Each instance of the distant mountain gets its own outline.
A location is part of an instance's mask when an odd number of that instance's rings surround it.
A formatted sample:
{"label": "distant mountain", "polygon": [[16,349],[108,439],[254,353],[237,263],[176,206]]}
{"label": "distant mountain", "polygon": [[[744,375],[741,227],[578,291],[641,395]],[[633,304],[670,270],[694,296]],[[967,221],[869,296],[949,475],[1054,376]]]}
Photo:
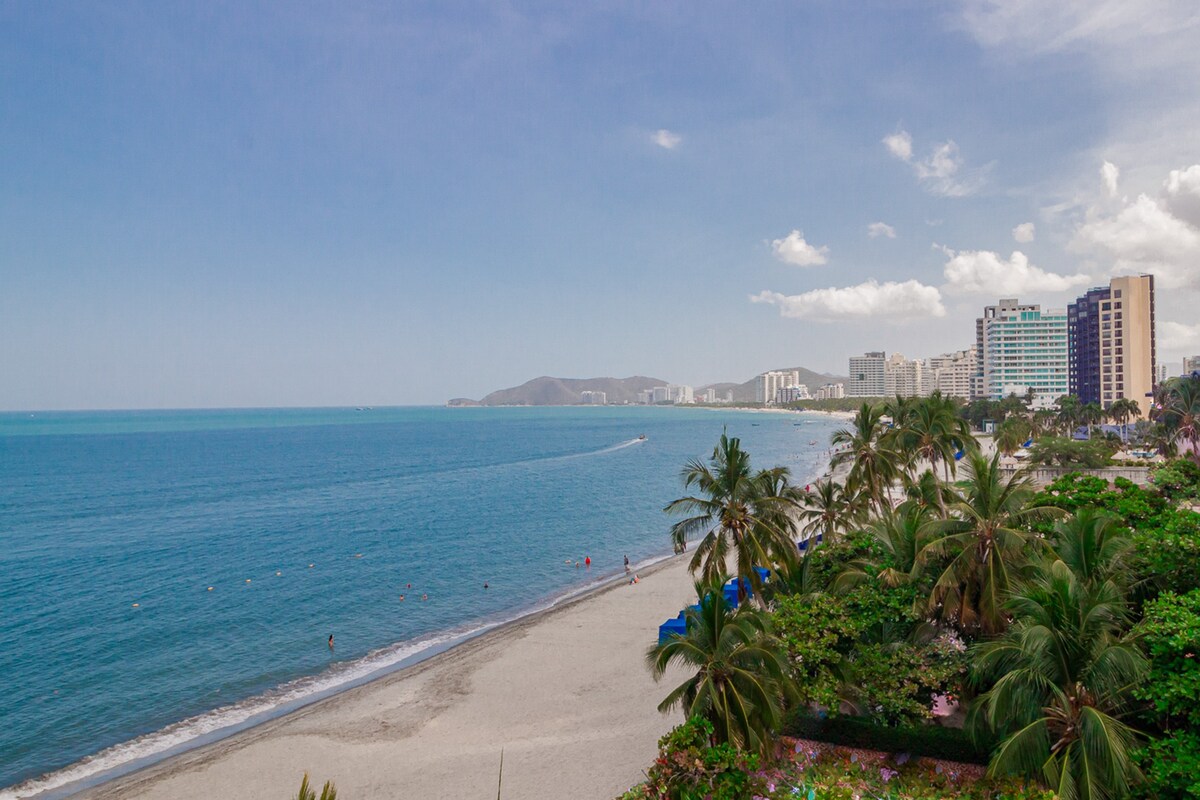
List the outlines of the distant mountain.
{"label": "distant mountain", "polygon": [[[605,377],[581,379],[561,378],[542,376],[518,386],[492,392],[479,401],[466,398],[454,398],[446,404],[452,406],[503,406],[524,405],[528,406],[579,405],[582,391],[605,391],[608,404],[636,403],[640,391],[668,385],[668,381],[650,377],[638,376],[617,379]],[[708,388],[714,389],[718,398],[723,399],[727,391],[732,391],[734,403],[751,403],[755,401],[755,378],[743,383],[715,383],[695,388],[697,398]],[[799,371],[801,383],[814,390],[824,383],[848,382],[845,377],[814,372],[802,367],[786,369]]]}
{"label": "distant mountain", "polygon": [[[559,378],[544,376],[529,381],[519,386],[492,392],[479,401],[480,406],[501,406],[524,405],[536,406],[580,404],[582,391],[605,391],[608,404],[637,403],[637,392],[668,385],[669,381],[643,376],[635,376],[621,379],[604,377],[583,379]],[[460,399],[457,404],[466,404]]]}
{"label": "distant mountain", "polygon": [[[746,403],[754,403],[756,398],[756,377],[740,384],[728,383],[717,383],[696,388],[697,396],[709,388],[715,388],[718,399],[724,397],[726,391],[733,390],[733,402]],[[815,372],[803,367],[782,368],[777,371],[798,371],[801,383],[813,391],[822,385],[828,383],[846,383],[849,379],[845,377]]]}

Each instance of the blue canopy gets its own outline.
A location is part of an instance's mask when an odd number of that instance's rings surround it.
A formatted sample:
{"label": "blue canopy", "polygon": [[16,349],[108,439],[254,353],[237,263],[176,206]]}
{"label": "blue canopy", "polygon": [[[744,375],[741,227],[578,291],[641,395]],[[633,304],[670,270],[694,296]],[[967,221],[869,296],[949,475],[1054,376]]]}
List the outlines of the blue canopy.
{"label": "blue canopy", "polygon": [[966,453],[962,450],[958,450],[954,455],[955,461],[961,460]]}
{"label": "blue canopy", "polygon": [[674,619],[668,620],[659,626],[658,642],[661,644],[668,640],[671,636],[675,635],[686,636],[686,620],[681,616]]}
{"label": "blue canopy", "polygon": [[1027,448],[1031,446],[1033,442],[1033,441],[1032,437],[1022,444],[1022,447]]}

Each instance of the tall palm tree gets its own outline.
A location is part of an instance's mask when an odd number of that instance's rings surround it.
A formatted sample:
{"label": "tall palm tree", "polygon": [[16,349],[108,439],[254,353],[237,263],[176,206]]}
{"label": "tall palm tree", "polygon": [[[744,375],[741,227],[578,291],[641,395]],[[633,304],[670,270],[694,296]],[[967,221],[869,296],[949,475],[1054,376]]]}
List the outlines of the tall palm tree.
{"label": "tall palm tree", "polygon": [[1119,424],[1122,429],[1122,442],[1127,441],[1128,437],[1127,424],[1130,419],[1136,419],[1141,416],[1141,409],[1138,403],[1130,398],[1120,398],[1112,403],[1109,409],[1109,413],[1115,423]]}
{"label": "tall palm tree", "polygon": [[676,663],[695,672],[667,695],[657,708],[664,713],[682,705],[686,717],[700,715],[712,722],[717,741],[765,754],[772,745],[772,734],[781,724],[784,700],[793,693],[781,648],[771,635],[768,615],[746,604],[733,610],[725,600],[719,579],[714,583],[696,583],[696,591],[701,600],[698,609],[686,609],[686,635],[675,635],[647,651],[646,662],[656,681],[661,679],[671,664]]}
{"label": "tall palm tree", "polygon": [[864,491],[881,513],[891,504],[885,498],[885,489],[889,500],[891,484],[899,474],[901,457],[888,443],[884,436],[887,429],[882,420],[882,409],[864,402],[855,416],[852,427],[836,430],[830,439],[836,450],[831,459],[831,465],[835,470],[846,464],[851,465],[846,487],[852,491]]}
{"label": "tall palm tree", "polygon": [[901,505],[916,505],[929,509],[936,509],[939,516],[943,519],[947,517],[947,505],[955,500],[956,495],[952,487],[943,481],[928,468],[919,475],[912,477],[906,475],[902,477],[906,497]]}
{"label": "tall palm tree", "polygon": [[685,489],[695,487],[699,493],[674,500],[663,509],[668,513],[689,515],[672,526],[671,535],[677,552],[683,552],[691,538],[701,536],[688,568],[709,583],[726,573],[728,556],[733,554],[741,601],[746,598],[748,585],[761,598],[761,580],[753,566],[780,566],[787,570],[796,559],[794,510],[798,508],[798,495],[787,483],[788,470],[781,467],[753,473],[748,453],[741,448],[740,440],[723,433],[708,464],[698,460],[689,461],[682,473]]}
{"label": "tall palm tree", "polygon": [[947,477],[955,470],[955,454],[975,443],[966,421],[959,416],[952,401],[936,392],[932,396],[915,401],[909,409],[903,422],[885,436],[896,450],[912,457],[914,463],[919,460],[927,462],[932,470],[937,471],[939,461],[945,466]]}
{"label": "tall palm tree", "polygon": [[812,490],[803,494],[798,515],[803,536],[810,540],[819,535],[825,543],[833,543],[839,534],[846,531],[861,518],[864,510],[860,498],[832,479],[824,479],[813,484]]}
{"label": "tall palm tree", "polygon": [[1082,423],[1086,424],[1088,439],[1092,439],[1093,426],[1102,423],[1106,417],[1106,413],[1101,405],[1095,402],[1090,402],[1082,406],[1079,413],[1079,418]]}
{"label": "tall palm tree", "polygon": [[955,518],[929,523],[930,537],[916,557],[919,567],[946,562],[930,595],[929,610],[967,634],[995,634],[1008,625],[1003,602],[1015,580],[1028,565],[1030,553],[1037,545],[1037,539],[1025,527],[1029,522],[1063,514],[1062,509],[1028,505],[1034,491],[1027,479],[1017,473],[1005,479],[1001,474],[998,452],[990,458],[973,452],[969,457],[966,481],[959,497],[948,509]]}
{"label": "tall palm tree", "polygon": [[1069,437],[1080,423],[1082,405],[1078,397],[1071,395],[1065,395],[1057,399],[1059,426]]}
{"label": "tall palm tree", "polygon": [[1003,636],[973,647],[975,679],[994,683],[980,699],[976,712],[992,730],[1009,733],[992,757],[990,774],[1020,773],[1045,780],[1061,800],[1101,800],[1124,797],[1141,775],[1130,754],[1137,742],[1137,733],[1120,719],[1132,706],[1128,691],[1148,672],[1148,662],[1127,631],[1128,615],[1122,593],[1112,582],[1089,583],[1082,580],[1060,559],[1042,566],[1035,577],[1013,594],[1008,604],[1015,622]]}

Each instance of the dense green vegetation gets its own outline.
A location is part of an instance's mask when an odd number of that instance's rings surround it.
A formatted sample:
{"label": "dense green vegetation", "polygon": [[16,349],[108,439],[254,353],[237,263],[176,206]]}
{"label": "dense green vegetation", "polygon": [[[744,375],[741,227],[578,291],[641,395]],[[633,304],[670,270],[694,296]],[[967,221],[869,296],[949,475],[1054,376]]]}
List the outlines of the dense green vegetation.
{"label": "dense green vegetation", "polygon": [[[1200,391],[1178,380],[1164,388],[1154,420],[1129,435],[1159,437],[1162,451],[1185,450],[1185,457],[1155,469],[1150,487],[1070,473],[1037,492],[1022,474],[999,469],[999,456],[982,454],[967,426],[977,418],[997,420],[998,451],[1036,437],[1049,463],[1090,466],[1089,456],[1117,446],[1109,441],[1070,442],[1053,439],[1105,418],[1098,410],[1064,398],[1057,410],[1029,413],[1019,398],[961,408],[941,396],[861,404],[853,423],[834,434],[836,480],[819,481],[808,494],[789,487],[786,470],[753,471],[737,440],[723,437],[709,465],[688,464],[683,479],[700,493],[671,504],[667,510],[702,511],[672,528],[677,547],[701,539],[692,568],[707,579],[697,585],[701,611],[690,612],[688,634],[654,647],[648,657],[658,675],[669,660],[688,664],[695,677],[669,694],[663,708],[683,704],[693,721],[666,738],[648,782],[627,797],[978,797],[1153,798],[1200,797],[1200,514],[1185,506],[1200,497],[1200,460],[1189,449],[1199,433]],[[987,761],[986,778],[968,786],[890,763],[869,773],[837,760],[806,760],[775,746],[784,732],[887,751]],[[712,579],[724,573],[730,559],[740,583],[754,582],[753,564],[772,567],[773,580],[737,611],[725,607]],[[1109,410],[1123,437],[1137,409],[1131,402]],[[780,541],[817,536],[800,558]]]}

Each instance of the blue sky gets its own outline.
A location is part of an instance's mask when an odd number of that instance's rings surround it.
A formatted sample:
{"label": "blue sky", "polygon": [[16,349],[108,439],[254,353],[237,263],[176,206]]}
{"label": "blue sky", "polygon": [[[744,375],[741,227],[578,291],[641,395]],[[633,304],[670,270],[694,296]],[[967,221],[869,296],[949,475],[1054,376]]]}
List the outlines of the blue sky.
{"label": "blue sky", "polygon": [[1200,349],[1200,74],[1200,17],[1190,2],[1021,2],[698,4],[317,4],[33,3],[0,1],[0,409],[440,403],[451,396],[474,396],[536,376],[649,375],[696,385],[795,364],[842,373],[847,355],[873,348],[923,356],[971,345],[975,315],[1001,295],[1061,307],[1079,290],[1115,274],[1150,270],[1159,276],[1159,354],[1171,361]]}

